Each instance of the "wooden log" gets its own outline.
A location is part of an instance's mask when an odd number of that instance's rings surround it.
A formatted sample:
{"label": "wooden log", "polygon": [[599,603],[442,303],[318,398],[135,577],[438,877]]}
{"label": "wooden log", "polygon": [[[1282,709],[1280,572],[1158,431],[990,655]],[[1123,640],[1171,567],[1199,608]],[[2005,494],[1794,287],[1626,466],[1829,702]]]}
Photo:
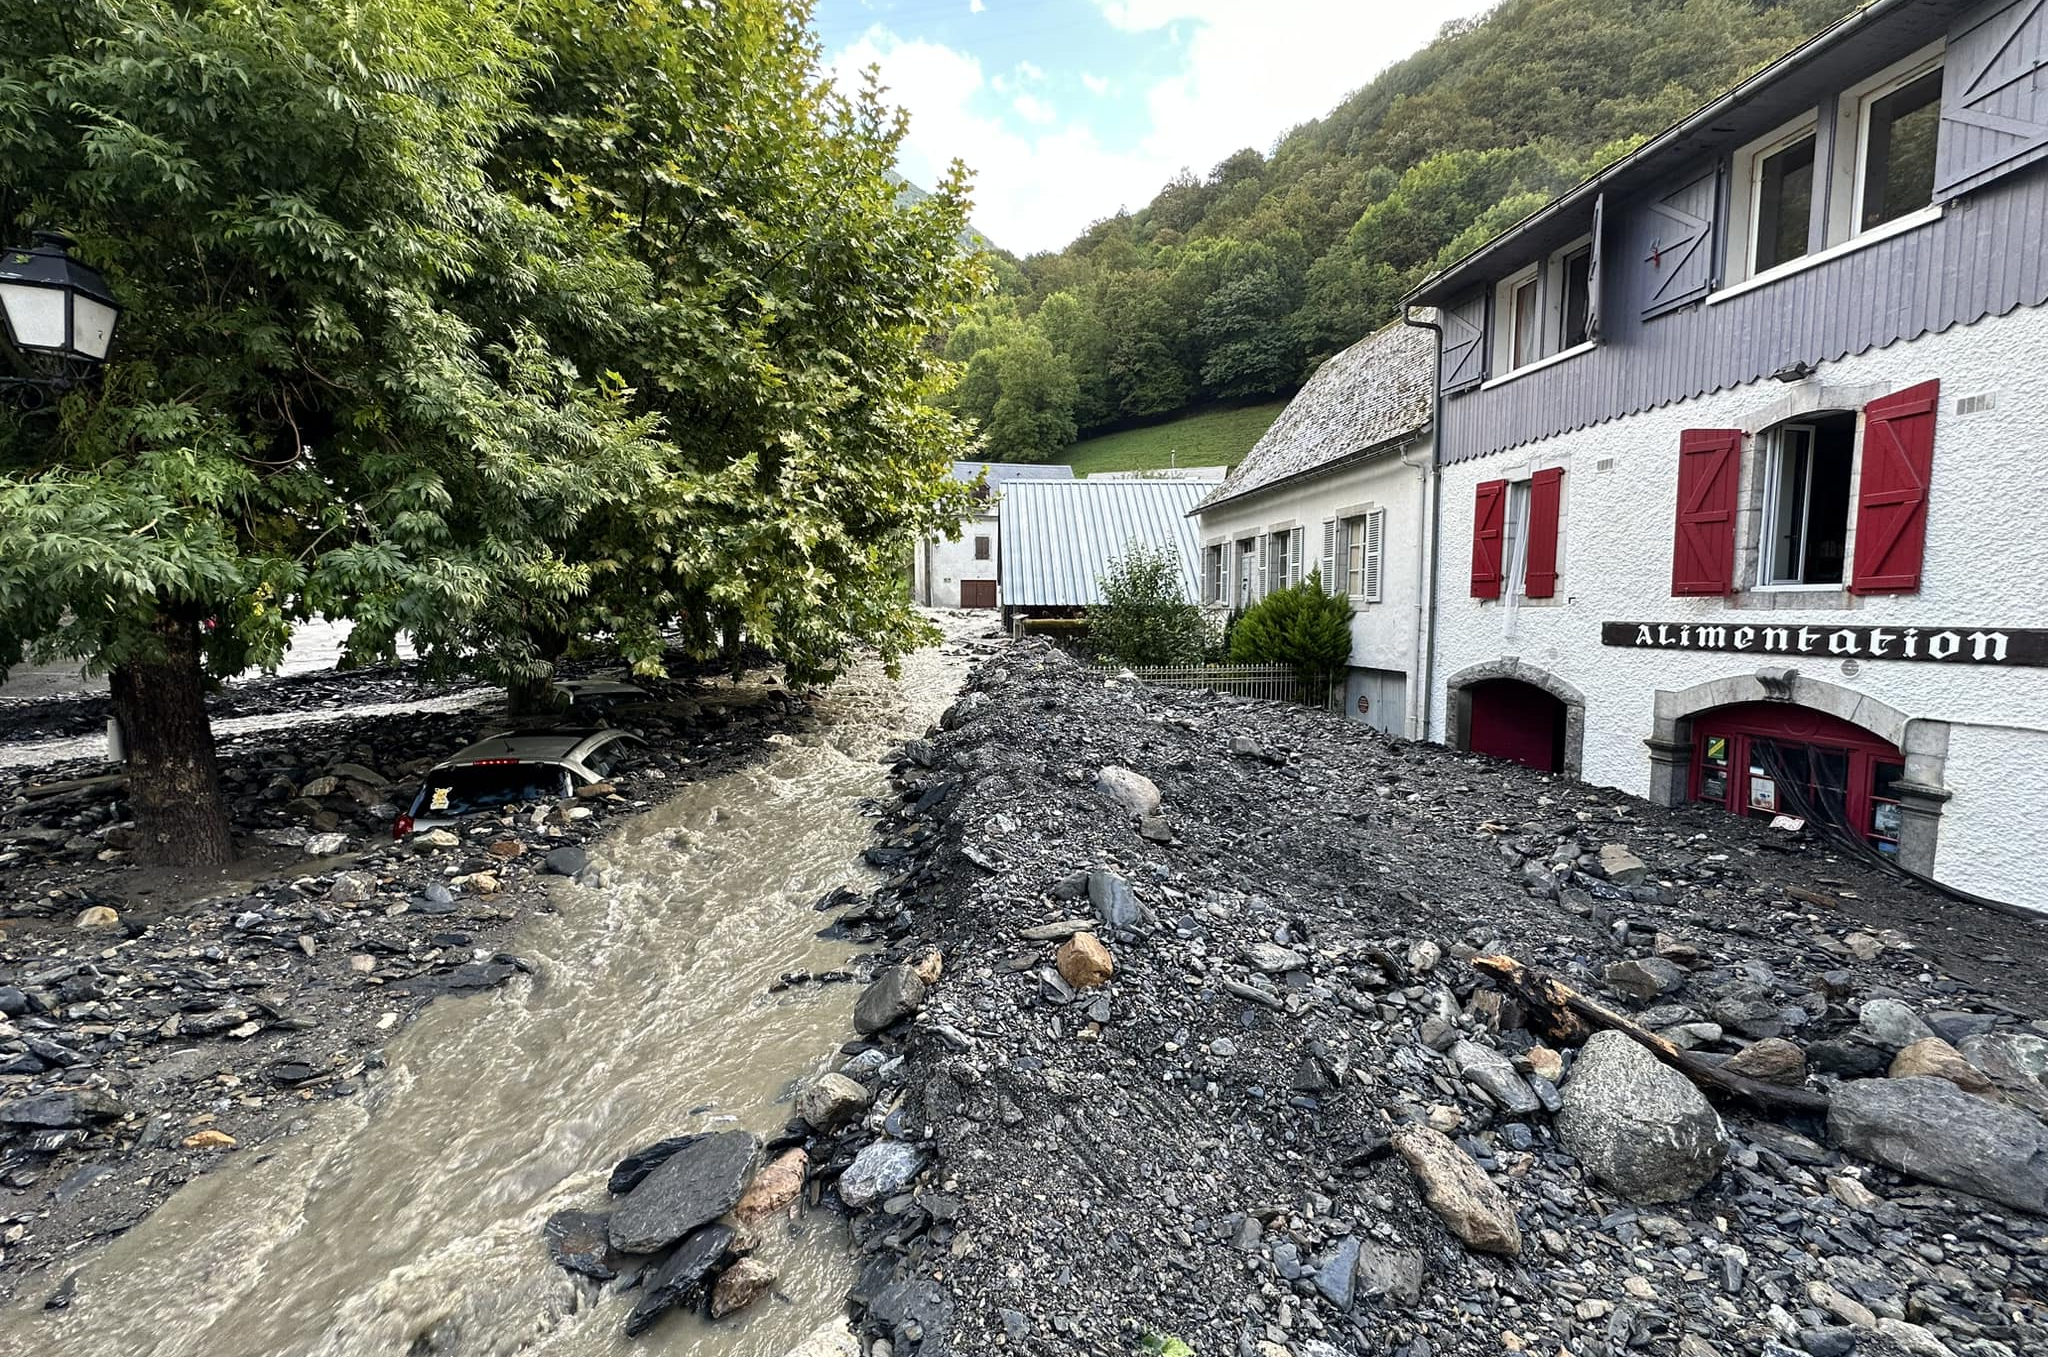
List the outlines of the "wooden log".
{"label": "wooden log", "polygon": [[1825,1115],[1830,1105],[1825,1094],[1775,1085],[1733,1073],[1682,1048],[1626,1017],[1582,995],[1553,975],[1530,970],[1510,956],[1475,956],[1472,966],[1495,979],[1529,1006],[1532,1016],[1561,1042],[1578,1045],[1568,1034],[1589,1029],[1617,1031],[1639,1044],[1707,1092],[1736,1096],[1761,1107]]}

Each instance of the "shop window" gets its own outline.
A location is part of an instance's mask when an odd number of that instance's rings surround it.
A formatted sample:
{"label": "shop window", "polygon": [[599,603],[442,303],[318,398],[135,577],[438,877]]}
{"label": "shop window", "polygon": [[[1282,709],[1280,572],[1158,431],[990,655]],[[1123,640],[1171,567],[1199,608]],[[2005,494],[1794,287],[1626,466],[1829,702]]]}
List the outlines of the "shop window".
{"label": "shop window", "polygon": [[1902,825],[1902,812],[1896,784],[1904,777],[1903,764],[1880,763],[1876,766],[1871,799],[1870,829],[1867,838],[1874,849],[1895,858],[1899,851],[1899,841]]}
{"label": "shop window", "polygon": [[1854,416],[1843,414],[1778,427],[1764,441],[1761,471],[1762,503],[1759,586],[1829,586],[1843,583],[1850,500],[1850,485],[1854,440]]}
{"label": "shop window", "polygon": [[1751,703],[1696,717],[1692,799],[1766,822],[1782,814],[1865,841],[1880,852],[1897,853],[1901,819],[1896,785],[1904,773],[1899,750],[1879,738],[1840,720],[1801,708]]}

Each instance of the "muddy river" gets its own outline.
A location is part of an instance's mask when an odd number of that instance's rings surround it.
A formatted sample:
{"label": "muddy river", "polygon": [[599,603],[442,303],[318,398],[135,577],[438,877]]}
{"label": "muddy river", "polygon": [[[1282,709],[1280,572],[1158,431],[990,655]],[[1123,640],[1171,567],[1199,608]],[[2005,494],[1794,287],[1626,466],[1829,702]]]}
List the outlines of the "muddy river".
{"label": "muddy river", "polygon": [[865,874],[854,860],[871,833],[859,803],[885,790],[885,751],[934,720],[956,692],[969,660],[952,645],[910,656],[898,681],[864,665],[820,698],[815,726],[784,737],[755,766],[696,785],[625,826],[598,849],[601,885],[560,885],[556,913],[534,917],[517,942],[538,971],[487,997],[438,1002],[389,1046],[386,1074],[358,1103],[324,1109],[298,1133],[186,1186],[135,1229],[83,1263],[72,1308],[52,1314],[17,1308],[0,1322],[43,1357],[256,1357],[260,1354],[423,1357],[642,1352],[710,1357],[778,1357],[839,1312],[853,1265],[842,1223],[826,1213],[767,1229],[758,1255],[780,1269],[778,1294],[719,1324],[675,1314],[638,1341],[622,1337],[630,1297],[607,1294],[550,1264],[540,1226],[557,1209],[601,1207],[611,1164],[638,1145],[685,1131],[741,1126],[771,1134],[787,1119],[792,1078],[824,1068],[850,1032],[851,984],[766,993],[782,973],[844,966],[852,949],[817,938],[816,898]]}

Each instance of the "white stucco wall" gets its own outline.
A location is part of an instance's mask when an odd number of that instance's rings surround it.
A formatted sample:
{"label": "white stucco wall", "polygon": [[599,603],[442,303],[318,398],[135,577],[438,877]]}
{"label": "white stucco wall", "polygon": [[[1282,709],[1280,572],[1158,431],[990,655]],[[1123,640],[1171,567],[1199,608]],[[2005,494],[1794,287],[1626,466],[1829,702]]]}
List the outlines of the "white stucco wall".
{"label": "white stucco wall", "polygon": [[[1001,550],[997,517],[992,514],[968,520],[957,539],[935,534],[921,546],[914,593],[917,601],[931,607],[956,608],[961,606],[961,580],[997,580]],[[989,556],[984,560],[976,559],[975,540],[980,535],[990,539]]]}
{"label": "white stucco wall", "polygon": [[[1941,818],[1935,874],[1943,882],[2048,910],[2048,668],[2000,669],[1862,659],[1852,677],[1836,659],[1603,648],[1599,625],[1610,620],[1837,626],[2048,628],[2048,312],[2030,308],[1830,364],[1803,384],[1762,381],[1444,469],[1442,574],[1431,738],[1447,738],[1448,684],[1466,667],[1512,657],[1571,684],[1585,697],[1584,778],[1641,794],[1649,789],[1653,694],[1779,665],[1876,699],[1916,719],[1952,723],[1944,779],[1953,796]],[[1760,427],[1775,411],[1822,389],[1855,403],[1937,377],[1941,382],[1921,590],[1910,595],[1740,593],[1731,599],[1674,598],[1670,586],[1680,431],[1695,427]],[[1544,466],[1566,467],[1557,599],[1508,606],[1470,598],[1467,582],[1477,482],[1519,478]],[[1749,506],[1758,460],[1752,447],[1744,456],[1742,505]],[[1958,397],[1993,396],[1994,409],[1958,416]],[[1737,561],[1757,527],[1747,506],[1737,528]]]}
{"label": "white stucco wall", "polygon": [[[1425,469],[1433,452],[1426,436],[1398,454],[1391,453],[1326,475],[1296,479],[1201,512],[1198,521],[1202,548],[1250,535],[1303,527],[1306,559],[1303,574],[1320,566],[1323,521],[1357,515],[1374,508],[1385,509],[1381,602],[1354,599],[1352,667],[1398,672],[1408,677],[1402,704],[1404,734],[1421,735],[1413,725],[1419,711],[1417,640],[1422,618],[1418,547],[1427,548],[1427,524],[1423,514]],[[1346,712],[1357,720],[1354,693]]]}

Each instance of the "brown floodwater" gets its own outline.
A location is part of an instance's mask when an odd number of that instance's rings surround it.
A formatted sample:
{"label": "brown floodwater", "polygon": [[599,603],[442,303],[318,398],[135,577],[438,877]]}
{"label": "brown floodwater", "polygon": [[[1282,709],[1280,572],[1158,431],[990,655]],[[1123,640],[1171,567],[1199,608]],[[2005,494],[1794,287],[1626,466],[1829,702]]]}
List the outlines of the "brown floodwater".
{"label": "brown floodwater", "polygon": [[[815,936],[827,920],[811,904],[833,886],[872,877],[855,862],[872,830],[858,803],[885,790],[884,753],[931,723],[956,694],[969,660],[954,644],[909,656],[899,680],[862,665],[820,698],[813,727],[781,737],[753,766],[686,787],[672,801],[627,823],[596,848],[601,885],[558,884],[557,912],[530,919],[514,948],[538,970],[487,996],[436,1002],[388,1047],[385,1075],[359,1099],[322,1110],[300,1132],[188,1184],[137,1227],[83,1262],[72,1307],[49,1315],[25,1305],[0,1317],[0,1326],[43,1357],[481,1356],[646,1353],[694,1357],[779,1357],[838,1314],[854,1267],[843,1224],[825,1212],[766,1229],[758,1256],[780,1269],[778,1293],[726,1322],[674,1314],[637,1341],[621,1333],[632,1300],[555,1268],[541,1243],[541,1223],[561,1208],[602,1208],[610,1166],[635,1146],[686,1131],[739,1126],[770,1134],[788,1118],[791,1081],[828,1065],[850,1033],[851,984],[766,992],[783,972],[841,968],[853,949]],[[956,635],[984,624],[948,619]]]}

